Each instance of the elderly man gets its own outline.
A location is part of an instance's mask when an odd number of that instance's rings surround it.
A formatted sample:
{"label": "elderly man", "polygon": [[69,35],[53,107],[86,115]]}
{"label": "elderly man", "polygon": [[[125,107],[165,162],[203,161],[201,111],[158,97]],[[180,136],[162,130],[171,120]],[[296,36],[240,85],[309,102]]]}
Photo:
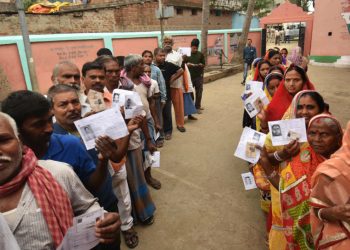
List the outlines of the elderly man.
{"label": "elderly man", "polygon": [[[160,188],[160,182],[151,177],[151,171],[149,167],[144,172],[143,163],[144,159],[142,153],[142,141],[140,129],[133,131],[130,138],[126,164],[128,183],[132,200],[135,206],[136,219],[140,220],[143,223],[149,225],[153,223],[154,217],[155,206],[151,198],[147,183],[157,188]],[[121,73],[120,84],[120,88],[131,91],[139,92],[142,103],[147,114],[146,113],[147,118],[153,119],[152,118],[149,111],[147,97],[148,89],[151,83],[148,76],[143,75],[144,69],[144,64],[141,56],[129,55],[131,56],[126,57],[124,63],[124,68]],[[152,141],[151,135],[150,135],[146,119],[144,119],[141,127],[146,143],[147,149],[153,153],[156,149]],[[145,85],[143,86],[137,86],[139,85]]]}
{"label": "elderly man", "polygon": [[63,135],[53,134],[52,113],[50,103],[45,97],[38,93],[24,90],[11,93],[2,103],[2,111],[8,114],[15,119],[21,135],[22,142],[33,150],[37,158],[45,160],[54,160],[64,162],[72,166],[74,170],[84,184],[95,196],[99,198],[99,202],[107,211],[112,212],[117,211],[117,200],[113,192],[112,185],[112,179],[108,169],[108,160],[112,154],[117,156],[114,161],[118,162],[124,157],[114,153],[115,147],[110,146],[106,148],[105,145],[109,145],[108,139],[104,137],[99,137],[97,141],[96,148],[101,154],[96,161],[96,165],[78,138],[70,135]]}
{"label": "elderly man", "polygon": [[[174,81],[171,82],[170,86],[170,90],[171,100],[174,107],[176,124],[177,124],[177,129],[181,132],[185,132],[186,130],[184,127],[184,104],[182,86],[183,88],[183,79],[182,74],[179,78]],[[163,46],[164,50],[166,53],[166,61],[174,64],[178,66],[178,67],[182,67],[182,55],[176,51],[174,51],[172,47],[173,45],[173,40],[170,36],[165,36],[163,40]]]}
{"label": "elderly man", "polygon": [[[54,133],[61,134],[70,134],[77,135],[79,134],[73,122],[81,118],[81,108],[77,91],[69,86],[61,84],[50,87],[48,92],[48,96],[51,103],[53,112],[56,118],[56,122],[54,125]],[[118,209],[122,223],[121,230],[125,237],[125,241],[128,246],[132,248],[137,246],[138,242],[138,237],[136,232],[133,227],[133,219],[131,215],[132,208],[126,173],[125,164],[124,165],[125,160],[121,160],[121,163],[117,164],[110,160],[110,163],[115,173],[112,176],[112,182],[115,194],[118,199]],[[113,145],[117,149],[110,152],[124,156],[125,156],[127,151],[129,136],[114,141],[108,138],[109,145]],[[143,117],[142,116],[132,119],[128,124],[128,128],[130,133],[139,127],[139,125],[142,121]],[[94,149],[88,151],[93,158],[97,159],[97,151]]]}
{"label": "elderly man", "polygon": [[[154,128],[154,122],[150,111],[153,109],[153,113],[157,112],[155,110],[154,102],[148,102],[151,100],[150,95],[151,84],[151,80],[144,72],[144,65],[143,58],[139,55],[130,55],[125,58],[124,64],[124,68],[125,68],[122,72],[122,76],[120,80],[121,88],[125,88],[127,89],[136,91],[139,95],[143,104],[146,115],[147,122],[143,124],[142,131],[145,139],[145,144],[144,153],[146,158],[147,154],[152,153],[156,150],[155,145],[154,147],[155,141],[153,137],[155,129]],[[151,176],[151,168],[145,163],[145,176],[147,183],[151,186],[156,189],[161,189],[161,183]]]}
{"label": "elderly man", "polygon": [[[23,146],[19,139],[17,130],[16,123],[12,118],[0,111],[0,210],[17,241],[21,249],[56,249],[60,244],[65,234],[72,223],[73,216],[80,215],[100,208],[97,202],[85,188],[68,165],[63,163],[52,161],[38,161],[35,155],[31,149]],[[118,213],[106,213],[103,219],[99,220],[95,227],[96,235],[100,240],[101,243],[111,243],[117,239],[119,224]]]}
{"label": "elderly man", "polygon": [[69,61],[62,61],[55,65],[52,74],[51,79],[53,84],[57,84],[61,83],[62,84],[66,84],[72,86],[77,89],[80,89],[80,71],[78,67],[73,63]]}
{"label": "elderly man", "polygon": [[165,61],[166,54],[164,49],[160,48],[156,48],[154,51],[155,60],[155,64],[159,67],[161,71],[165,81],[167,90],[167,99],[165,105],[163,109],[164,132],[166,141],[171,139],[173,129],[172,124],[172,119],[170,89],[171,84],[176,80],[182,76],[183,72],[184,72],[182,68],[172,63]]}

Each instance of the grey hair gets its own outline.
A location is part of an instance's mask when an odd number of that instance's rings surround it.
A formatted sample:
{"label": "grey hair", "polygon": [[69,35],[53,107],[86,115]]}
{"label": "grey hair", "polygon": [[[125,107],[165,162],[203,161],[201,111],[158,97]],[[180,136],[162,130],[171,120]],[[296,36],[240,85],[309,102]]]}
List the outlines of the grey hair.
{"label": "grey hair", "polygon": [[77,66],[77,65],[70,61],[62,61],[58,63],[54,66],[52,74],[52,78],[56,78],[58,76],[61,66],[66,65],[78,68],[79,69]]}
{"label": "grey hair", "polygon": [[15,135],[17,139],[19,138],[18,135],[19,135],[17,125],[15,121],[12,117],[5,113],[1,112],[0,113],[0,118],[4,119],[9,123],[12,128]]}
{"label": "grey hair", "polygon": [[173,45],[174,42],[172,36],[164,36],[163,38],[163,42],[165,40],[171,40]]}
{"label": "grey hair", "polygon": [[137,66],[140,62],[141,61],[143,60],[142,56],[137,54],[131,54],[127,56],[126,56],[124,60],[124,67],[127,72],[131,71],[132,67]]}

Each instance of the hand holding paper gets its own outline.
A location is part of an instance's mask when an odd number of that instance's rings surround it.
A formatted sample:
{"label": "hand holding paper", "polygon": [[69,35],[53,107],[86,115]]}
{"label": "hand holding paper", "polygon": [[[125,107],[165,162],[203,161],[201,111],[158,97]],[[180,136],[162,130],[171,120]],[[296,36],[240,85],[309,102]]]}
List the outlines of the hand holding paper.
{"label": "hand holding paper", "polygon": [[263,107],[268,105],[269,103],[269,101],[265,93],[265,92],[260,89],[258,89],[248,97],[245,99],[244,103],[245,109],[251,118],[255,117],[260,111],[262,108]]}
{"label": "hand holding paper", "polygon": [[103,218],[97,221],[95,228],[96,236],[99,240],[102,243],[107,244],[115,242],[117,238],[118,233],[117,233],[121,225],[120,219],[118,214],[116,213],[106,213]]}
{"label": "hand holding paper", "polygon": [[268,122],[269,129],[271,133],[272,145],[275,146],[286,145],[290,143],[291,141],[296,140],[299,142],[307,142],[306,127],[305,122],[305,118],[298,118],[300,119],[296,119],[284,120]]}
{"label": "hand holding paper", "polygon": [[259,159],[260,155],[260,150],[256,148],[256,145],[259,145],[261,147],[265,144],[266,135],[247,127],[245,127],[242,133],[241,137],[234,155],[237,157],[252,163],[257,163]]}
{"label": "hand holding paper", "polygon": [[95,147],[95,140],[100,136],[108,136],[112,139],[115,140],[128,135],[128,130],[126,126],[125,122],[118,108],[112,108],[101,112],[82,119],[74,122],[75,125],[82,138],[87,149],[91,149]]}

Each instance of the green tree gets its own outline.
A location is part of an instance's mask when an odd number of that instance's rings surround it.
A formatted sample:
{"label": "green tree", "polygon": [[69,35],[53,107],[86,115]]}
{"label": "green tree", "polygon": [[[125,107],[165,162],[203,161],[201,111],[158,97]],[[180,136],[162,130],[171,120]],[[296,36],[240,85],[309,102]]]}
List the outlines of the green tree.
{"label": "green tree", "polygon": [[308,12],[308,10],[310,3],[314,2],[313,1],[305,0],[290,0],[290,2],[297,5],[303,9],[304,11]]}
{"label": "green tree", "polygon": [[237,53],[235,53],[231,61],[232,63],[235,62],[242,63],[243,61],[243,51],[247,40],[251,22],[254,10],[255,4],[258,1],[256,0],[248,0],[246,15],[242,31],[238,44],[238,49]]}
{"label": "green tree", "polygon": [[[270,13],[272,7],[273,9],[274,5],[274,0],[259,0],[255,2],[254,12],[258,17],[262,17],[265,16],[269,13]],[[248,5],[249,0],[240,0],[241,4],[241,8],[238,10],[245,12],[247,11]]]}

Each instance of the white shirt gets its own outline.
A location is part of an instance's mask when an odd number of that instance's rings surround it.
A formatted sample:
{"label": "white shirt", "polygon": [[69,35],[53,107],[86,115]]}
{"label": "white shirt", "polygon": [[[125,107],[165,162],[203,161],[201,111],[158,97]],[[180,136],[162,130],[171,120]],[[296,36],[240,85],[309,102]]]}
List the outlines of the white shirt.
{"label": "white shirt", "polygon": [[[166,61],[174,64],[180,67],[181,67],[182,63],[182,55],[176,51],[172,50],[172,52],[166,55]],[[172,83],[171,83],[170,87],[173,88],[182,88],[183,84],[183,78],[181,75],[179,78]]]}

